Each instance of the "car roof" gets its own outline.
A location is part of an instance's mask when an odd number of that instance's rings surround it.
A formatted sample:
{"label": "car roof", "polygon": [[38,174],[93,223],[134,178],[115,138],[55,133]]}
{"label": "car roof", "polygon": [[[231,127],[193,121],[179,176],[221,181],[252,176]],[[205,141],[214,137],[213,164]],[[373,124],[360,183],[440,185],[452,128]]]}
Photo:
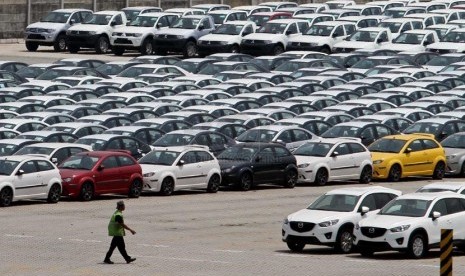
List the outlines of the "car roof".
{"label": "car roof", "polygon": [[14,138],[10,139],[0,139],[0,144],[18,145],[20,145],[24,143],[30,142],[34,142],[34,140],[30,139],[23,139],[17,138]]}
{"label": "car roof", "polygon": [[96,139],[105,140],[107,141],[113,138],[118,137],[124,137],[124,136],[113,134],[95,134],[91,135],[88,135],[81,138],[79,139]]}
{"label": "car roof", "polygon": [[437,199],[454,197],[458,197],[465,198],[465,196],[447,191],[448,192],[443,192],[423,193],[411,193],[400,196],[396,199],[411,199],[426,200],[431,201]]}
{"label": "car roof", "polygon": [[465,187],[465,183],[461,182],[437,182],[429,184],[428,184],[420,188],[420,190],[425,189],[439,189],[456,190],[460,189],[464,187]]}
{"label": "car roof", "polygon": [[92,150],[92,147],[88,145],[73,143],[67,143],[62,142],[58,143],[39,143],[31,144],[24,147],[32,147],[51,148],[55,148],[55,149],[67,147],[77,147],[84,148],[88,150]]}
{"label": "car roof", "polygon": [[151,150],[154,151],[169,151],[182,152],[192,150],[196,150],[209,151],[209,149],[207,146],[199,145],[187,145],[183,146],[179,146],[161,147],[155,147]]}
{"label": "car roof", "polygon": [[38,160],[47,160],[47,161],[49,160],[43,157],[28,155],[13,155],[11,156],[2,156],[1,155],[0,160],[9,160],[21,162],[25,160],[31,160],[29,159]]}
{"label": "car roof", "polygon": [[389,192],[397,194],[401,194],[401,192],[400,191],[380,186],[371,186],[369,187],[357,187],[343,188],[332,190],[326,193],[327,195],[342,194],[358,196],[361,196],[367,193],[374,192]]}

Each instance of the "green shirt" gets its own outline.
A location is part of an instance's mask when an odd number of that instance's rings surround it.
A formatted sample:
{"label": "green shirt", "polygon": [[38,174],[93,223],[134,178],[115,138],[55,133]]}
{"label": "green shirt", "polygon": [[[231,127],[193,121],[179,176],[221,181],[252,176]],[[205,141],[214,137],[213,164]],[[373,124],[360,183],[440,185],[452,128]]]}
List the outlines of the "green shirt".
{"label": "green shirt", "polygon": [[124,222],[123,220],[123,216],[121,211],[118,210],[117,209],[111,217],[108,227],[108,232],[109,236],[125,236],[125,231],[122,225],[120,225]]}

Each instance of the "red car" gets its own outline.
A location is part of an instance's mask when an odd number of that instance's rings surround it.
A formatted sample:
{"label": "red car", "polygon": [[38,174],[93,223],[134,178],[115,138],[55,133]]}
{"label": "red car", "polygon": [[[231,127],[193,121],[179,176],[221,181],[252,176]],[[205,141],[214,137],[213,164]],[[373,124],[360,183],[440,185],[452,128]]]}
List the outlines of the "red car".
{"label": "red car", "polygon": [[63,191],[62,195],[74,198],[79,198],[84,201],[88,201],[97,195],[110,193],[125,194],[135,198],[139,197],[143,188],[142,183],[142,171],[141,167],[131,155],[123,152],[99,151],[83,152],[72,156],[64,161],[59,167],[62,180]]}

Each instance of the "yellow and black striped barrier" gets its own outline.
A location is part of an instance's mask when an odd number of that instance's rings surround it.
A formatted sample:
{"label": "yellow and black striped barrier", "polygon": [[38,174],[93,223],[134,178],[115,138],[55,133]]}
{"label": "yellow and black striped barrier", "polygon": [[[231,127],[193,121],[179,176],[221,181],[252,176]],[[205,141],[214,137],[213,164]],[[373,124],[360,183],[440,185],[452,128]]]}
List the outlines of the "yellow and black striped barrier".
{"label": "yellow and black striped barrier", "polygon": [[441,229],[440,253],[440,276],[452,276],[453,274],[453,268],[452,270],[453,264],[452,256],[453,252],[453,230],[451,229]]}

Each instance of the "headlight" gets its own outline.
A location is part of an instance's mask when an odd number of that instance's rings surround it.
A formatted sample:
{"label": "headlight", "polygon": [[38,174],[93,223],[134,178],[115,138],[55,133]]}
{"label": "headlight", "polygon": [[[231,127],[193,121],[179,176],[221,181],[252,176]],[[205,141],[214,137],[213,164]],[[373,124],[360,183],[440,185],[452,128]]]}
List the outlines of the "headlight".
{"label": "headlight", "polygon": [[177,35],[176,38],[179,39],[183,39],[186,38],[182,35]]}
{"label": "headlight", "polygon": [[157,173],[153,172],[151,172],[143,174],[143,177],[151,177],[155,175]]}
{"label": "headlight", "polygon": [[332,226],[337,224],[339,220],[337,218],[336,220],[332,220],[319,223],[318,225],[321,227],[327,227]]}
{"label": "headlight", "polygon": [[62,181],[63,183],[67,183],[72,181],[73,178],[71,177],[67,177],[69,178],[63,178]]}
{"label": "headlight", "polygon": [[455,154],[451,154],[453,155],[446,156],[446,159],[454,159],[458,156]]}
{"label": "headlight", "polygon": [[359,223],[356,223],[355,228],[355,230],[359,230],[360,228],[360,227]]}
{"label": "headlight", "polygon": [[70,29],[69,31],[68,29],[66,32],[66,35],[70,35],[71,33]]}
{"label": "headlight", "polygon": [[46,32],[48,33],[52,33],[56,30],[52,29],[46,29]]}
{"label": "headlight", "polygon": [[289,222],[288,218],[286,218],[283,220],[283,224],[287,224],[285,225],[289,224]]}
{"label": "headlight", "polygon": [[311,164],[309,163],[304,163],[299,165],[298,164],[298,168],[305,168],[309,166]]}
{"label": "headlight", "polygon": [[221,45],[226,45],[229,43],[226,41],[219,41],[217,42]]}
{"label": "headlight", "polygon": [[270,40],[264,40],[263,43],[266,44],[270,44],[274,41]]}
{"label": "headlight", "polygon": [[380,164],[385,160],[377,160],[373,161],[373,163],[374,165],[379,164]]}
{"label": "headlight", "polygon": [[140,37],[144,34],[140,33],[134,33],[134,36],[136,37]]}
{"label": "headlight", "polygon": [[111,36],[116,36],[118,34],[116,33],[112,33]]}
{"label": "headlight", "polygon": [[89,31],[89,35],[95,35],[97,33],[94,31]]}
{"label": "headlight", "polygon": [[396,227],[390,229],[391,232],[402,232],[408,230],[410,227],[410,225],[404,225]]}

